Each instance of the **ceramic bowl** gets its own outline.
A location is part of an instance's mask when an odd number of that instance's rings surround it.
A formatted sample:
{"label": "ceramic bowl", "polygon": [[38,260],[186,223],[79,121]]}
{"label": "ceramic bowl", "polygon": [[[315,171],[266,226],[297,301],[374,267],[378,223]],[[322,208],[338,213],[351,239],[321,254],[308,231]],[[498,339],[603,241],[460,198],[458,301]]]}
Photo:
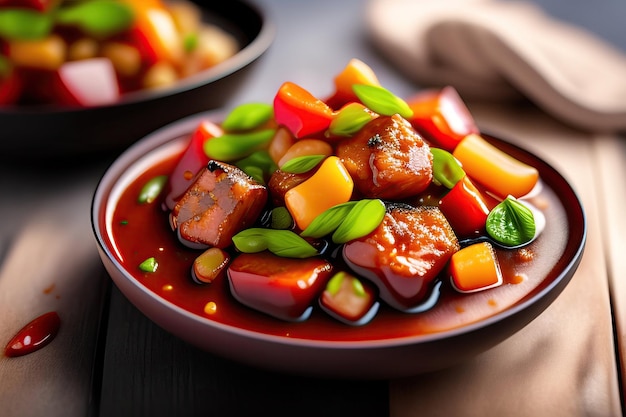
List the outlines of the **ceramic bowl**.
{"label": "ceramic bowl", "polygon": [[273,43],[275,27],[263,10],[246,2],[237,0],[226,2],[207,2],[202,4],[205,21],[216,24],[236,36],[243,48],[234,56],[215,66],[178,82],[173,86],[157,90],[132,92],[125,95],[115,104],[95,107],[65,109],[51,106],[35,107],[20,106],[0,107],[0,124],[2,131],[0,138],[0,157],[9,161],[17,157],[44,158],[73,157],[86,154],[97,155],[106,152],[117,152],[156,129],[183,117],[222,106],[232,93],[243,87],[253,71],[254,65]]}
{"label": "ceramic bowl", "polygon": [[[272,370],[317,376],[347,378],[387,378],[407,376],[447,368],[463,362],[491,348],[517,332],[538,316],[556,299],[575,273],[583,254],[586,238],[586,216],[576,193],[560,173],[537,156],[506,141],[487,136],[491,142],[513,156],[537,168],[541,177],[539,196],[550,203],[546,213],[546,230],[533,244],[532,250],[537,256],[537,264],[526,271],[528,286],[506,286],[476,294],[459,296],[445,304],[445,300],[426,313],[412,314],[394,312],[383,308],[373,321],[357,329],[328,319],[297,323],[280,322],[257,312],[233,306],[233,314],[241,318],[240,324],[220,322],[207,315],[190,310],[137,276],[136,266],[129,266],[124,260],[128,254],[120,251],[121,243],[113,232],[114,212],[123,193],[136,178],[158,163],[181,153],[188,141],[190,133],[202,118],[219,118],[215,113],[203,113],[178,121],[147,136],[125,151],[106,171],[95,192],[91,214],[94,232],[101,258],[114,283],[137,308],[162,328],[204,350],[247,364]],[[388,328],[417,329],[399,336],[389,335]],[[189,275],[183,272],[176,282],[173,287],[189,285]],[[471,318],[464,314],[470,311],[478,312]],[[316,326],[313,332],[307,332],[307,326]]]}

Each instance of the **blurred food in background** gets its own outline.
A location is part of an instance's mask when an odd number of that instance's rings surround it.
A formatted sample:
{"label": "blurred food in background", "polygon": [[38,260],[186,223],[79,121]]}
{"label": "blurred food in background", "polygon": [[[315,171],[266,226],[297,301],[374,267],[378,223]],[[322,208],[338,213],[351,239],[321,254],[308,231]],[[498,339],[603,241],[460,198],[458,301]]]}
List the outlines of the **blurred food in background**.
{"label": "blurred food in background", "polygon": [[0,0],[0,105],[30,105],[51,104],[65,106],[93,106],[114,103],[123,94],[135,91],[170,86],[179,80],[215,65],[238,53],[240,46],[234,36],[213,24],[203,21],[201,8],[187,0],[164,2],[156,0]]}

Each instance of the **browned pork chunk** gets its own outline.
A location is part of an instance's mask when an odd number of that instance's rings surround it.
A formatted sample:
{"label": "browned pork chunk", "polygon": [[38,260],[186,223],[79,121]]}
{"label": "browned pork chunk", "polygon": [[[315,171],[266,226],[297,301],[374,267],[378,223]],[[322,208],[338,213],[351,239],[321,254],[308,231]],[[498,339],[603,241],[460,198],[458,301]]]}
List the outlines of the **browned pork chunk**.
{"label": "browned pork chunk", "polygon": [[201,172],[173,209],[171,215],[172,228],[176,228],[182,243],[192,246],[196,244],[224,248],[232,244],[232,237],[238,232],[254,223],[263,209],[267,200],[267,189],[236,167],[222,162],[210,161],[206,169]]}
{"label": "browned pork chunk", "polygon": [[392,116],[380,116],[367,123],[361,130],[352,137],[341,141],[337,146],[336,154],[342,161],[352,177],[356,187],[363,196],[374,198],[397,199],[413,196],[423,191],[432,181],[432,156],[428,145],[406,120],[397,114]]}
{"label": "browned pork chunk", "polygon": [[342,253],[346,262],[355,272],[370,279],[378,286],[381,298],[392,307],[404,311],[410,311],[424,303],[431,293],[438,274],[443,270],[453,253],[459,250],[459,243],[446,218],[437,207],[414,207],[399,205],[389,208],[381,224],[369,235],[346,244]]}

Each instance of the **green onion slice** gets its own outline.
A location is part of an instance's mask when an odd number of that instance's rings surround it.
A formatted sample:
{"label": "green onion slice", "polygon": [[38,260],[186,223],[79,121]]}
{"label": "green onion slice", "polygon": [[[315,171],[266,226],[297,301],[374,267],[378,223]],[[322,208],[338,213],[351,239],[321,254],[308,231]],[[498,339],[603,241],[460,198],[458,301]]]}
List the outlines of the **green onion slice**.
{"label": "green onion slice", "polygon": [[146,203],[149,204],[153,202],[159,195],[163,189],[167,181],[168,176],[164,175],[160,175],[146,182],[140,191],[137,201],[142,204]]}
{"label": "green onion slice", "polygon": [[307,155],[296,157],[291,159],[286,162],[280,167],[281,171],[289,173],[298,174],[307,172],[316,167],[320,162],[327,157],[324,155]]}
{"label": "green onion slice", "polygon": [[359,103],[350,103],[339,110],[332,120],[329,127],[329,133],[338,136],[350,136],[362,129],[361,128],[375,117],[366,107]]}
{"label": "green onion slice", "polygon": [[233,236],[233,242],[235,246],[240,252],[251,253],[259,252],[266,249],[278,256],[293,258],[305,258],[315,256],[319,254],[317,250],[304,239],[297,234],[289,230],[285,230],[258,228],[250,228],[242,231]]}
{"label": "green onion slice", "polygon": [[430,150],[433,157],[433,179],[435,184],[442,185],[449,189],[452,189],[456,183],[464,177],[465,173],[460,162],[448,151],[438,148],[432,148],[431,146]]}
{"label": "green onion slice", "polygon": [[332,237],[334,243],[341,244],[367,235],[377,228],[382,221],[386,212],[386,208],[383,202],[378,199],[364,199],[357,202],[333,234]]}
{"label": "green onion slice", "polygon": [[354,92],[362,103],[366,105],[368,108],[376,113],[383,115],[390,116],[397,113],[407,119],[413,116],[414,112],[406,102],[385,88],[377,86],[361,84],[356,84],[352,87]]}
{"label": "green onion slice", "polygon": [[266,103],[245,103],[234,108],[226,117],[222,123],[222,128],[228,131],[238,131],[255,129],[270,120],[273,115],[273,106]]}
{"label": "green onion slice", "polygon": [[204,150],[206,155],[210,158],[226,162],[234,161],[245,157],[256,151],[261,149],[268,145],[275,133],[275,129],[266,129],[262,130],[244,133],[235,133],[227,134],[217,137],[211,138],[204,143]]}

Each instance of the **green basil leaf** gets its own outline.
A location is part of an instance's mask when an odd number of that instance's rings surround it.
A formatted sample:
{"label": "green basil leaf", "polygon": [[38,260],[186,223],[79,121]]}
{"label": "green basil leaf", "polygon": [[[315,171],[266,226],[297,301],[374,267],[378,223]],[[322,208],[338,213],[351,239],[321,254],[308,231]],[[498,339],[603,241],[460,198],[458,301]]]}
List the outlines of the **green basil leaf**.
{"label": "green basil leaf", "polygon": [[37,12],[37,11],[19,8],[7,8],[0,11],[0,38],[12,40],[33,40],[45,38],[51,32],[53,25],[53,20],[50,14]]}
{"label": "green basil leaf", "polygon": [[354,92],[363,104],[376,113],[383,115],[390,116],[397,113],[405,118],[409,118],[413,116],[413,111],[405,101],[392,93],[388,90],[382,87],[362,84],[356,84],[352,87]]}
{"label": "green basil leaf", "polygon": [[367,235],[377,228],[383,219],[386,212],[386,208],[383,202],[378,199],[359,200],[332,235],[333,243],[341,244]]}
{"label": "green basil leaf", "polygon": [[318,255],[318,251],[305,240],[290,230],[282,230],[259,228],[250,228],[237,233],[233,238],[233,242],[236,248],[242,252],[251,253],[258,252],[266,249],[278,256],[294,258],[305,258]]}
{"label": "green basil leaf", "polygon": [[258,127],[270,120],[273,115],[273,106],[266,103],[245,103],[234,108],[225,118],[222,123],[222,128],[229,131],[233,131],[250,130]]}
{"label": "green basil leaf", "polygon": [[206,155],[211,158],[225,162],[235,161],[249,155],[254,152],[263,148],[270,142],[274,135],[275,129],[266,129],[264,130],[256,131],[245,133],[237,133],[227,134],[217,137],[211,138],[204,143],[204,150]]}
{"label": "green basil leaf", "polygon": [[58,9],[55,17],[57,22],[65,25],[69,25],[77,27],[87,34],[99,38],[108,37],[122,32],[130,28],[134,21],[135,16],[131,7],[119,1],[111,0],[94,0],[90,1],[77,3],[70,6]]}
{"label": "green basil leaf", "polygon": [[534,216],[531,209],[511,196],[508,197],[491,210],[487,218],[486,225],[486,232],[496,241],[506,246],[517,246],[529,242],[535,237],[536,227]]}
{"label": "green basil leaf", "polygon": [[332,120],[329,127],[329,131],[332,135],[341,136],[350,136],[362,129],[361,128],[375,117],[366,107],[359,103],[350,103],[339,110]]}
{"label": "green basil leaf", "polygon": [[280,168],[282,172],[283,171],[289,173],[298,174],[307,172],[316,167],[320,162],[327,157],[324,155],[306,155],[293,158],[284,163]]}
{"label": "green basil leaf", "polygon": [[350,201],[332,207],[319,214],[300,235],[305,237],[320,238],[329,234],[336,230],[356,204],[356,201]]}
{"label": "green basil leaf", "polygon": [[444,186],[449,189],[452,189],[457,182],[463,178],[466,174],[462,167],[461,163],[448,151],[438,148],[431,147],[430,150],[433,157],[433,180],[436,184]]}
{"label": "green basil leaf", "polygon": [[144,203],[152,203],[156,199],[163,189],[169,177],[165,175],[161,175],[153,178],[144,184],[138,196],[138,202],[143,204]]}

